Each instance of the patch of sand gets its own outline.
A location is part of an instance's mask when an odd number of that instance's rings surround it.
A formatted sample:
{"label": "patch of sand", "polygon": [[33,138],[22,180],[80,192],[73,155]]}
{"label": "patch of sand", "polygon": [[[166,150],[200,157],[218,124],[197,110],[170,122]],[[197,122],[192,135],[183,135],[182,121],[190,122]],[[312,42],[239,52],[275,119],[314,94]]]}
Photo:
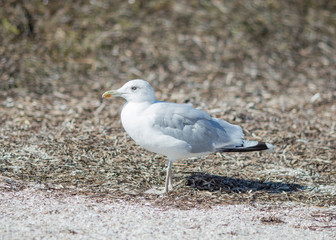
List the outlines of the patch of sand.
{"label": "patch of sand", "polygon": [[238,205],[216,206],[209,209],[194,209],[190,210],[170,209],[164,209],[152,206],[150,202],[130,203],[104,198],[96,198],[81,196],[71,196],[58,193],[41,191],[29,188],[21,191],[1,192],[0,211],[0,239],[320,239],[336,239],[336,207],[328,208],[323,208],[300,206],[250,205]]}

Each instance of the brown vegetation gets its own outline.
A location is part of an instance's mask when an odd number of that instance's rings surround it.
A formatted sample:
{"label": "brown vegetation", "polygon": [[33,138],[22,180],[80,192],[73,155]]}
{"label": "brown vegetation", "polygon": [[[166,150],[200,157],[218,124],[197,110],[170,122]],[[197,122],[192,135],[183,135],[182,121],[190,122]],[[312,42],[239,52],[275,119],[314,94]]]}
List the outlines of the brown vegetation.
{"label": "brown vegetation", "polygon": [[[246,202],[294,202],[325,206],[336,205],[336,159],[335,155],[336,137],[336,2],[327,0],[291,1],[127,1],[39,1],[9,0],[1,2],[0,13],[0,172],[2,189],[18,189],[36,184],[43,189],[134,200],[150,200],[156,203],[186,208],[201,204],[207,205]],[[135,145],[121,127],[119,115],[123,100],[117,99],[110,102],[100,100],[104,91],[120,86],[133,77],[149,80],[156,91],[157,99],[181,103],[189,102],[215,116],[243,126],[248,139],[264,140],[278,146],[277,153],[215,154],[196,160],[185,160],[174,165],[176,187],[166,199],[144,193],[153,187],[164,185],[166,158],[154,155]]]}

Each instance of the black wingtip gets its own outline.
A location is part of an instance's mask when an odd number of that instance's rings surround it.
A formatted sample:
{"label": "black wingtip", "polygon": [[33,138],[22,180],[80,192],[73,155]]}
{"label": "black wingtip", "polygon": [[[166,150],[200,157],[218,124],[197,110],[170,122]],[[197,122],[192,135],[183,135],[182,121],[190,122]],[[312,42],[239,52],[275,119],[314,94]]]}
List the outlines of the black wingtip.
{"label": "black wingtip", "polygon": [[250,147],[245,147],[227,148],[220,148],[216,150],[219,152],[244,152],[259,151],[271,149],[270,148],[269,146],[273,146],[264,142],[259,142],[255,145]]}

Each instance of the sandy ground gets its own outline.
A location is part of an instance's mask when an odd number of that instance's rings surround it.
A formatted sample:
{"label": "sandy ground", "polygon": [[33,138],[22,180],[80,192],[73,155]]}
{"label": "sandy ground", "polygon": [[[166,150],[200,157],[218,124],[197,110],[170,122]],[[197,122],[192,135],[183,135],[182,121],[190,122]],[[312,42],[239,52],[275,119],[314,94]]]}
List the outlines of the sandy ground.
{"label": "sandy ground", "polygon": [[150,202],[130,203],[100,197],[70,196],[55,192],[49,192],[33,189],[26,189],[22,191],[1,192],[0,211],[0,239],[320,239],[336,239],[336,208],[322,208],[302,206],[288,206],[238,205],[216,206],[209,209],[193,209],[189,210],[171,209],[164,209],[152,206]]}

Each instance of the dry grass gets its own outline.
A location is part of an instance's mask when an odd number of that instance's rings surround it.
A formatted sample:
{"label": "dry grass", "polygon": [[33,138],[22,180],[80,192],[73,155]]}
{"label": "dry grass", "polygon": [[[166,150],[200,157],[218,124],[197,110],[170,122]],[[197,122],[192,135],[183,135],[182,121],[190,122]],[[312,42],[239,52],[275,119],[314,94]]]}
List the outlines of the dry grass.
{"label": "dry grass", "polygon": [[[187,208],[199,205],[264,202],[279,203],[288,201],[323,206],[336,205],[336,159],[335,155],[336,137],[336,74],[335,67],[336,5],[331,1],[227,1],[204,1],[192,3],[185,1],[135,1],[133,5],[125,1],[68,1],[61,4],[51,1],[6,1],[0,11],[0,72],[1,89],[0,102],[0,173],[3,178],[1,189],[18,189],[32,185],[51,190],[138,201],[149,200],[158,204]],[[131,78],[143,78],[151,81],[159,99],[182,103],[189,102],[215,116],[243,126],[249,139],[262,139],[279,146],[277,153],[213,154],[198,160],[186,160],[174,165],[176,187],[167,198],[160,198],[144,191],[164,184],[166,159],[148,152],[137,146],[123,131],[119,119],[122,100],[103,102],[100,97],[105,90],[118,87]]]}

